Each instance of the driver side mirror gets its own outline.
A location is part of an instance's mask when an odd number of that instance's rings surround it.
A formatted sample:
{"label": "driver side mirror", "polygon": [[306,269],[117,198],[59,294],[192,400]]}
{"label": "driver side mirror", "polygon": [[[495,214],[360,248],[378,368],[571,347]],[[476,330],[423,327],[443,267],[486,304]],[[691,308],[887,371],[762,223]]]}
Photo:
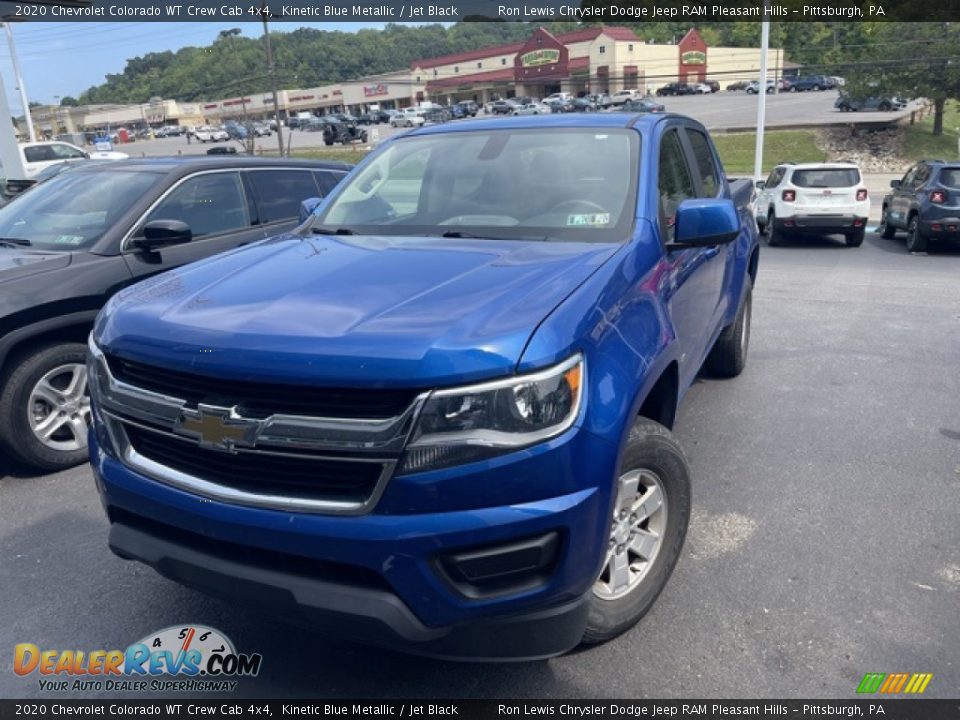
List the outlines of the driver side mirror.
{"label": "driver side mirror", "polygon": [[187,243],[192,240],[192,231],[186,223],[178,220],[161,220],[149,221],[143,228],[143,235],[132,239],[133,246],[141,250],[149,252],[164,246]]}
{"label": "driver side mirror", "polygon": [[893,189],[898,189],[901,187],[902,181],[900,180],[891,180],[890,183],[890,187]]}
{"label": "driver side mirror", "polygon": [[766,182],[762,180],[760,180],[755,182],[755,187],[760,190],[764,189],[766,186]]}
{"label": "driver side mirror", "polygon": [[302,223],[309,219],[310,217],[322,201],[322,199],[318,197],[313,197],[303,200],[300,205],[299,218],[299,222]]}
{"label": "driver side mirror", "polygon": [[710,247],[731,242],[738,237],[741,229],[740,217],[732,200],[726,199],[690,199],[682,201],[676,210],[674,230],[674,240],[667,244],[667,250],[700,247]]}

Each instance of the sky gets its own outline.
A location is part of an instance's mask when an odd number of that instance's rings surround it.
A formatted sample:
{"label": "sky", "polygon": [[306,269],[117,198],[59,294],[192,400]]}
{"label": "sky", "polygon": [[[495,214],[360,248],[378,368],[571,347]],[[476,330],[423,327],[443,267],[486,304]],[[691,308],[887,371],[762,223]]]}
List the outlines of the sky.
{"label": "sky", "polygon": [[[58,103],[60,97],[77,96],[89,87],[102,83],[108,73],[121,73],[128,59],[152,52],[174,50],[191,45],[206,45],[213,41],[222,30],[239,27],[245,36],[257,37],[262,34],[262,23],[222,23],[202,22],[188,23],[124,22],[113,23],[71,22],[48,23],[11,23],[18,58],[29,100],[44,103]],[[6,35],[0,32],[0,68],[11,111],[18,115],[23,113]],[[382,27],[382,23],[285,23],[271,26],[271,32],[290,31],[302,27],[353,32],[364,27]]]}

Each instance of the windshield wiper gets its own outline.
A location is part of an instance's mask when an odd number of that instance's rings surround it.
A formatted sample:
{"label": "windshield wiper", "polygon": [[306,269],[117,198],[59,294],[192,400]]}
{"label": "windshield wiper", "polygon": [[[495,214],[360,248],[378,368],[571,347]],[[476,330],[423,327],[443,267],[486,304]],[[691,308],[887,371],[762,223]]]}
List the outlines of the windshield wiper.
{"label": "windshield wiper", "polygon": [[0,245],[4,245],[9,247],[30,246],[31,242],[27,239],[19,238],[0,238]]}
{"label": "windshield wiper", "polygon": [[310,230],[315,234],[340,235],[355,235],[356,233],[352,229],[344,227],[332,228],[314,227]]}
{"label": "windshield wiper", "polygon": [[514,235],[504,236],[480,235],[462,231],[446,231],[439,236],[445,238],[504,240],[529,241],[547,241],[549,238],[542,236],[512,236]]}

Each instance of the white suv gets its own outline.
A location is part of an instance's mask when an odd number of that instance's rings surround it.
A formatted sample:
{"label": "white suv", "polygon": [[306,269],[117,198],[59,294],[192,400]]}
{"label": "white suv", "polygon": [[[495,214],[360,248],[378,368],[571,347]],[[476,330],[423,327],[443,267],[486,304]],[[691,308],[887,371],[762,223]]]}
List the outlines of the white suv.
{"label": "white suv", "polygon": [[767,233],[770,246],[778,245],[789,233],[799,233],[823,235],[844,234],[847,246],[856,247],[861,245],[864,238],[870,206],[869,198],[859,167],[850,163],[819,163],[799,164],[785,163],[774,168],[767,180],[757,183],[758,192],[754,208],[760,233]]}

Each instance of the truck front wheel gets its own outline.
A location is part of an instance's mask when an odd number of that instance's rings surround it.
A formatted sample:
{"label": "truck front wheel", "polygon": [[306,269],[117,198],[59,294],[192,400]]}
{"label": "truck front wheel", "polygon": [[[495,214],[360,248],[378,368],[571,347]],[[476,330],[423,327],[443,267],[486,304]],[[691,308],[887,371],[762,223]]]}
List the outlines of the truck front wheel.
{"label": "truck front wheel", "polygon": [[583,642],[589,644],[605,642],[628,630],[647,613],[669,579],[681,551],[689,522],[691,504],[690,473],[683,451],[668,429],[650,419],[639,417],[631,429],[618,475],[611,529],[603,568],[593,587],[589,612]]}

